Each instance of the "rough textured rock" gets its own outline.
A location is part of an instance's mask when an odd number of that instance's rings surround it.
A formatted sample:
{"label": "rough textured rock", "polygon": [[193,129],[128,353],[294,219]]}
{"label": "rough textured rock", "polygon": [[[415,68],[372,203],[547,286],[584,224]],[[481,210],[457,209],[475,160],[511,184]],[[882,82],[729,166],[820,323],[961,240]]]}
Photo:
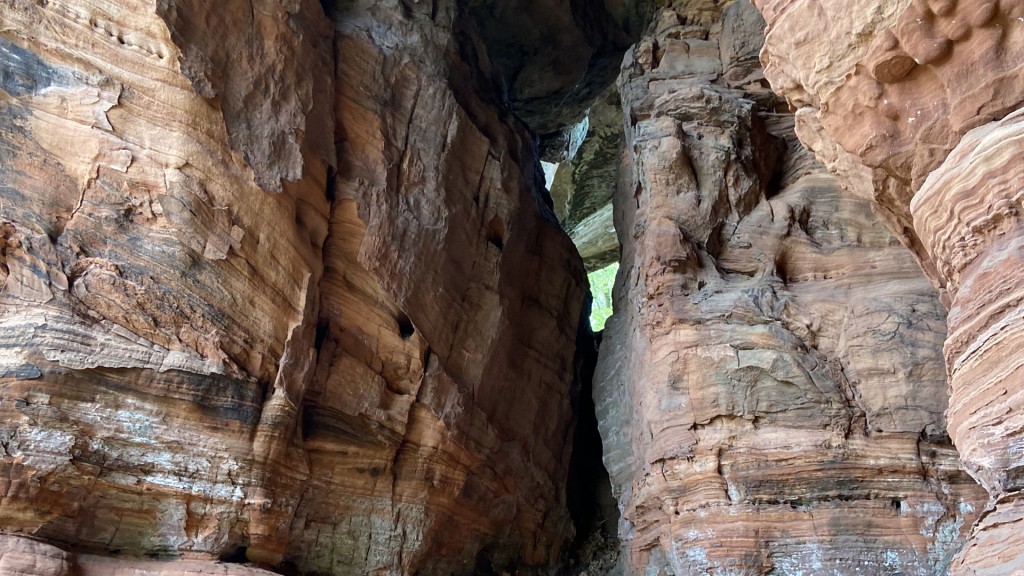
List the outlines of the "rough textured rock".
{"label": "rough textured rock", "polygon": [[254,567],[199,560],[166,560],[115,558],[84,554],[72,554],[48,544],[26,538],[8,535],[0,535],[0,573],[4,576],[187,576],[210,575],[233,576],[269,576],[276,573]]}
{"label": "rough textured rock", "polygon": [[619,246],[614,228],[612,202],[617,180],[617,170],[623,145],[622,110],[617,88],[613,85],[595,101],[588,112],[584,131],[580,130],[581,141],[570,147],[570,158],[558,165],[551,191],[555,211],[579,251],[588,271],[597,270],[619,260]]}
{"label": "rough textured rock", "polygon": [[[214,68],[181,72],[192,61],[216,62],[219,57],[186,39],[205,36],[190,20],[141,2],[4,4],[2,113],[4,275],[0,303],[4,467],[0,523],[7,529],[88,548],[132,554],[192,551],[216,556],[247,544],[255,559],[274,559],[308,473],[304,452],[293,443],[300,403],[310,369],[328,206],[324,191],[333,152],[331,100],[308,96],[331,88],[330,27],[316,2],[290,6],[269,3],[258,15],[238,10],[218,28],[254,31],[240,40],[229,78]],[[242,105],[235,84],[280,84],[281,89],[248,92],[246,107],[276,111],[283,123],[247,127],[228,120]],[[223,78],[197,90],[201,74]],[[202,7],[179,7],[203,20]],[[296,54],[302,66],[283,61],[281,55]]]}
{"label": "rough textured rock", "polygon": [[320,359],[304,422],[313,482],[293,524],[293,541],[308,570],[365,573],[393,564],[397,574],[473,571],[479,550],[489,546],[484,562],[542,564],[553,562],[570,528],[562,489],[569,459],[569,395],[576,327],[583,301],[582,268],[572,246],[536,193],[535,156],[527,133],[476,94],[477,61],[459,59],[452,31],[434,24],[455,18],[454,3],[435,5],[435,14],[376,10],[369,4],[337,13],[338,97],[336,107],[340,157],[331,222],[333,233],[326,244]]}
{"label": "rough textured rock", "polygon": [[[571,531],[563,493],[571,435],[570,392],[577,325],[585,293],[582,264],[539,193],[532,136],[501,104],[473,23],[450,2],[421,5],[386,1],[345,4],[332,23],[316,1],[237,3],[61,1],[4,3],[0,8],[0,284],[0,527],[89,554],[121,554],[117,560],[66,554],[32,541],[6,537],[0,547],[11,563],[62,563],[52,573],[258,573],[213,566],[222,557],[317,574],[445,574],[551,563]],[[125,557],[188,557],[184,564],[159,564]]]}
{"label": "rough textured rock", "polygon": [[1021,244],[1019,169],[1021,106],[1024,102],[1021,69],[1024,64],[1024,5],[1013,1],[879,2],[865,0],[840,10],[810,2],[778,2],[758,1],[770,25],[762,58],[773,87],[798,107],[808,129],[800,135],[843,175],[853,173],[862,182],[869,173],[879,213],[914,249],[930,277],[945,291],[944,301],[949,305],[948,334],[944,349],[950,385],[949,429],[967,470],[987,489],[992,500],[953,570],[959,574],[1011,573],[1024,569],[1017,539],[1009,535],[1024,525],[1024,516],[1016,502],[1022,488],[1019,411],[1023,405],[1019,354],[1022,319],[1019,308]]}
{"label": "rough textured rock", "polygon": [[[261,0],[256,2],[12,0],[0,4],[0,565],[0,575],[287,574],[453,575],[551,572],[578,524],[571,574],[936,574],[1002,574],[1022,569],[1022,362],[1021,253],[1024,8],[1009,0],[757,1],[771,24],[759,67],[763,21],[750,1],[684,0],[662,7],[644,38],[629,51],[616,90],[604,90],[651,6],[643,1]],[[590,268],[623,258],[594,393],[607,470],[579,458],[601,451],[585,434],[573,437],[573,409],[585,413],[591,334],[579,321],[585,304],[584,263],[555,219],[558,213]],[[537,147],[551,158],[576,151],[557,177],[555,204],[542,192]],[[604,523],[614,516],[608,484],[622,513],[617,540]],[[796,111],[768,91],[765,73]]]}
{"label": "rough textured rock", "polygon": [[910,205],[915,226],[952,295],[945,352],[950,381],[949,430],[967,470],[988,490],[993,502],[974,532],[972,543],[958,565],[958,574],[1012,573],[1024,570],[1020,537],[1015,535],[1024,525],[1024,512],[1019,503],[1024,484],[1024,422],[1020,413],[1024,403],[1024,369],[1020,353],[1024,332],[1024,309],[1021,305],[1024,255],[1024,227],[1020,218],[1024,194],[1020,186],[1024,170],[1019,161],[1024,132],[1024,108],[1003,119],[967,132],[943,164],[927,178]]}
{"label": "rough textured rock", "polygon": [[695,1],[660,10],[644,39],[627,55],[619,82],[626,123],[626,150],[615,200],[616,226],[624,250],[615,292],[616,311],[606,327],[594,390],[607,464],[624,519],[620,527],[627,574],[937,574],[945,571],[984,504],[984,493],[963,470],[945,434],[946,382],[941,352],[945,310],[910,254],[873,214],[868,199],[848,194],[794,139],[794,120],[766,89],[755,60],[761,23],[749,2],[718,3]]}
{"label": "rough textured rock", "polygon": [[562,160],[571,146],[566,127],[580,122],[596,97],[613,82],[624,52],[636,41],[648,20],[653,3],[645,0],[474,0],[469,5],[479,37],[487,48],[487,61],[500,79],[500,90],[513,109],[540,137],[542,154],[550,161]]}
{"label": "rough textured rock", "polygon": [[824,4],[810,0],[785,1],[761,0],[757,2],[769,24],[763,56],[765,73],[775,89],[797,107],[806,109],[840,147],[871,169],[879,214],[922,261],[922,266],[940,287],[944,287],[915,231],[908,209],[910,198],[968,130],[1004,116],[1024,103],[1021,68],[1024,64],[1024,5],[1014,1],[974,0],[880,2],[875,0]]}

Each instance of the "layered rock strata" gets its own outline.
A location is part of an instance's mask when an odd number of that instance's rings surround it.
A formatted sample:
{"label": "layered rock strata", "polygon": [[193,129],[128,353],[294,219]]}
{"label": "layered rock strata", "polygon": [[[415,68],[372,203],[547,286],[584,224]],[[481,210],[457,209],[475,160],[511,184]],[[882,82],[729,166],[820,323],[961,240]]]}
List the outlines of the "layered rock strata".
{"label": "layered rock strata", "polygon": [[186,559],[158,561],[149,559],[130,559],[79,553],[71,553],[40,541],[11,535],[0,535],[0,574],[7,576],[188,576],[210,575],[231,576],[270,576],[277,573],[254,567],[235,564],[216,564],[206,560]]}
{"label": "layered rock strata", "polygon": [[1024,7],[1018,2],[969,1],[945,2],[865,2],[839,9],[811,2],[758,2],[770,25],[762,58],[773,87],[796,105],[807,129],[800,135],[850,181],[873,180],[876,208],[916,251],[924,268],[944,292],[949,310],[945,357],[950,386],[949,429],[967,470],[988,490],[990,503],[952,572],[959,574],[1008,574],[1024,569],[1019,534],[1024,518],[1019,501],[1024,460],[1020,448],[1024,441],[1019,414],[1024,402],[1019,353],[1022,327],[1020,270],[1021,256],[1020,129],[1024,91],[1020,76],[1024,63]]}
{"label": "layered rock strata", "polygon": [[454,2],[410,14],[375,9],[376,3],[348,7],[336,14],[338,171],[333,192],[332,233],[326,244],[319,370],[306,406],[304,434],[313,475],[306,500],[296,513],[292,541],[301,555],[312,559],[306,568],[337,573],[365,573],[387,566],[396,573],[465,573],[517,563],[533,565],[554,563],[562,540],[571,533],[564,492],[570,445],[569,397],[578,322],[583,305],[583,270],[577,254],[538,193],[539,179],[530,133],[486,98],[489,78],[480,72],[484,54],[456,43],[453,34],[473,34],[472,29],[451,30],[436,23],[459,22]]}
{"label": "layered rock strata", "polygon": [[618,82],[624,111],[626,149],[615,199],[615,221],[623,251],[615,292],[616,313],[607,323],[594,388],[607,468],[623,514],[624,574],[936,574],[945,572],[984,504],[984,491],[964,472],[945,434],[946,384],[942,355],[945,309],[913,258],[871,210],[870,200],[849,194],[795,141],[794,118],[765,86],[757,61],[762,20],[750,2],[678,2],[659,11],[643,40],[628,53]]}
{"label": "layered rock strata", "polygon": [[[582,264],[539,193],[532,137],[503,107],[474,23],[451,3],[353,2],[326,16],[318,2],[80,2],[54,0],[0,5],[0,228],[4,237],[0,254],[0,528],[69,550],[14,537],[0,543],[4,570],[58,574],[185,573],[204,569],[239,575],[245,570],[213,566],[217,558],[315,574],[446,574],[552,563],[571,530],[563,493],[570,442],[570,392],[576,331],[585,291]],[[141,557],[184,559],[176,566]]]}
{"label": "layered rock strata", "polygon": [[[261,11],[166,4],[156,8],[144,2],[20,3],[2,6],[3,225],[2,374],[3,499],[0,520],[4,529],[97,551],[133,554],[199,553],[214,557],[248,545],[254,559],[276,561],[309,468],[296,439],[301,404],[315,358],[314,338],[328,209],[324,190],[333,161],[331,28],[315,1],[301,6],[268,5]],[[235,34],[238,50],[230,55],[212,34]]]}

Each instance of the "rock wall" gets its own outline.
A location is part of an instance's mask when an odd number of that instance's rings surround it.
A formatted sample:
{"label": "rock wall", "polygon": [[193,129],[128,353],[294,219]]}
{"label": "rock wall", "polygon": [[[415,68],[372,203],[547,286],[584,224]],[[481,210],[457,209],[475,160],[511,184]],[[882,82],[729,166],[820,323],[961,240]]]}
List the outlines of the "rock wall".
{"label": "rock wall", "polygon": [[[203,6],[110,2],[89,4],[21,2],[2,6],[3,227],[2,358],[3,498],[0,523],[6,529],[88,549],[129,554],[202,553],[215,557],[246,545],[262,561],[280,555],[281,533],[287,526],[309,471],[304,452],[293,442],[303,395],[314,360],[313,340],[327,227],[326,180],[333,161],[331,28],[316,2],[293,6],[267,5],[258,15],[247,10],[205,11]],[[237,51],[230,54],[210,34],[237,31]]]}
{"label": "rock wall", "polygon": [[450,3],[356,2],[325,15],[319,2],[52,2],[7,2],[0,6],[0,227],[4,240],[0,254],[0,528],[33,539],[3,538],[0,571],[5,574],[247,573],[241,568],[213,566],[218,559],[313,574],[460,574],[552,563],[571,532],[564,491],[571,437],[570,384],[585,287],[581,261],[540,194],[532,135],[505,107],[475,22]]}
{"label": "rock wall", "polygon": [[[587,387],[594,342],[580,319],[586,307],[584,271],[621,258],[615,313],[605,332],[593,388],[604,459],[620,513],[621,574],[1006,574],[1024,566],[1021,429],[1021,171],[1024,8],[1007,0],[821,2],[756,0],[769,26],[749,0],[665,2],[623,63],[616,88],[604,89],[626,47],[635,42],[653,6],[646,1],[384,1],[12,0],[0,11],[0,574],[548,574],[574,532],[566,501],[598,531],[610,512],[594,479],[571,481],[594,493],[566,495],[577,393]],[[553,202],[543,191],[538,156],[561,159],[569,148],[577,154],[557,175]],[[593,462],[577,465],[578,474],[603,474]]]}
{"label": "rock wall", "polygon": [[616,312],[606,326],[594,387],[607,468],[624,518],[620,525],[625,574],[944,574],[982,508],[985,494],[963,470],[945,432],[946,381],[942,355],[946,310],[911,254],[872,212],[869,199],[849,194],[795,139],[793,114],[767,90],[757,59],[763,22],[750,2],[677,2],[659,11],[644,38],[628,53],[619,79],[626,142],[615,199],[615,221],[623,251],[615,291]]}
{"label": "rock wall", "polygon": [[612,202],[617,183],[618,160],[623,145],[622,108],[617,88],[613,85],[596,99],[588,111],[586,122],[575,129],[575,138],[583,138],[571,148],[572,157],[558,164],[550,191],[556,214],[578,249],[588,271],[597,270],[619,260],[620,249],[614,228]]}
{"label": "rock wall", "polygon": [[454,2],[408,14],[372,3],[338,9],[336,118],[340,162],[333,192],[332,233],[326,248],[320,363],[306,411],[304,432],[314,473],[309,492],[292,525],[294,546],[310,560],[305,569],[361,574],[394,563],[395,573],[470,573],[488,564],[553,564],[564,536],[571,533],[563,489],[569,458],[570,394],[577,325],[583,305],[583,270],[577,254],[537,193],[536,157],[527,131],[487,99],[480,52],[461,52],[453,34],[473,34],[472,28],[452,30],[436,24],[457,21]]}
{"label": "rock wall", "polygon": [[1020,531],[1024,518],[1020,502],[1022,465],[1020,408],[1024,405],[1019,343],[1024,324],[1020,307],[1021,197],[1018,185],[1024,49],[1024,5],[1010,1],[879,2],[859,1],[852,6],[825,6],[815,2],[776,2],[758,1],[769,25],[763,58],[771,85],[790,100],[803,124],[801,138],[855,187],[868,188],[878,212],[915,252],[929,276],[942,291],[950,312],[944,352],[951,393],[948,415],[950,434],[960,452],[965,467],[988,492],[991,499],[953,571],[958,574],[1009,574],[1024,569]]}

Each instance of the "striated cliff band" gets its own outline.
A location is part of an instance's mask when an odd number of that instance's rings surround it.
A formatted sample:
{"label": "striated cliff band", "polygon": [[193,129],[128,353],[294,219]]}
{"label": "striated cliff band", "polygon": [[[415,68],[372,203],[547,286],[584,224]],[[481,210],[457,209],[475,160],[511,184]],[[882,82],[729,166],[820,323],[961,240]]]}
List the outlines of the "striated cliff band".
{"label": "striated cliff band", "polygon": [[767,40],[761,56],[770,83],[796,107],[800,137],[852,187],[872,200],[874,209],[914,253],[949,307],[944,353],[950,393],[948,413],[949,434],[959,450],[964,467],[988,492],[988,502],[951,571],[956,574],[1015,574],[1024,571],[1024,507],[1021,500],[1024,432],[1020,412],[1024,404],[1020,343],[1024,328],[1021,304],[1021,169],[1021,108],[1024,103],[1024,4],[1012,0],[860,2],[845,8],[813,2],[778,2],[757,0],[768,22]]}
{"label": "striated cliff band", "polygon": [[[8,0],[0,12],[0,576],[285,575],[350,576],[1008,575],[1024,572],[1022,244],[1024,5],[1012,0],[671,0]],[[612,318],[594,335],[587,273],[618,262]]]}

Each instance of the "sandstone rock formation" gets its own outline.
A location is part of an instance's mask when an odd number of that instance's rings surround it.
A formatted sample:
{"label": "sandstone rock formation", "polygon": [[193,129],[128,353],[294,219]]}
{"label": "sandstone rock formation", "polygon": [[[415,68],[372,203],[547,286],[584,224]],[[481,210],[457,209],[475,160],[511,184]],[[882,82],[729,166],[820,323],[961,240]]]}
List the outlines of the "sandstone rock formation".
{"label": "sandstone rock formation", "polygon": [[229,576],[268,576],[276,573],[254,567],[231,564],[216,564],[209,561],[184,559],[179,560],[125,559],[86,554],[73,554],[51,545],[31,539],[8,535],[0,535],[0,574],[7,576],[195,576],[203,574]]}
{"label": "sandstone rock formation", "polygon": [[[324,192],[332,158],[330,26],[316,4],[267,6],[259,15],[241,9],[207,12],[198,6],[111,2],[82,5],[54,2],[5,4],[3,37],[4,267],[2,302],[4,493],[0,522],[6,529],[76,546],[126,554],[200,552],[214,557],[248,545],[255,560],[279,560],[282,541],[308,471],[304,453],[293,441],[303,394],[310,378],[328,205]],[[227,55],[210,34],[238,31],[238,52]],[[253,122],[242,119],[244,109],[253,109]]]}
{"label": "sandstone rock formation", "polygon": [[637,40],[649,17],[654,3],[647,0],[476,0],[468,5],[481,41],[487,48],[487,60],[500,78],[500,91],[511,107],[538,134],[542,156],[551,161],[564,159],[569,146],[565,127],[579,122],[598,94],[613,83],[624,52]]}
{"label": "sandstone rock formation", "polygon": [[1018,2],[981,0],[877,2],[866,0],[834,8],[815,2],[778,2],[758,1],[769,25],[763,58],[771,85],[798,107],[807,129],[800,136],[848,180],[872,181],[876,209],[916,253],[926,271],[943,291],[949,308],[948,333],[944,349],[950,388],[949,429],[967,470],[987,489],[991,500],[953,571],[958,574],[1006,574],[1024,570],[1019,532],[1024,523],[1024,512],[1019,504],[1022,466],[1020,410],[1023,406],[1019,345],[1022,322],[1020,277],[1021,243],[1019,172],[1021,107],[1024,102],[1021,71],[1024,66],[1024,5]]}
{"label": "sandstone rock formation", "polygon": [[[787,1],[492,0],[258,0],[10,0],[0,10],[0,575],[355,575],[583,574],[589,565],[562,566],[568,542],[615,546],[606,523],[619,512],[620,566],[599,568],[609,574],[1005,574],[1023,565],[1022,433],[1021,169],[1024,8],[1011,0]],[[615,314],[605,331],[588,414],[595,341],[587,328],[585,271],[620,259]],[[550,197],[543,192],[539,157],[563,161]]]}
{"label": "sandstone rock formation", "polygon": [[617,171],[623,144],[622,109],[617,88],[613,85],[596,99],[590,108],[584,124],[585,131],[577,129],[580,141],[571,146],[568,160],[559,164],[551,188],[551,195],[556,214],[578,249],[588,271],[597,270],[619,260],[620,249],[614,228],[612,202],[617,180]]}
{"label": "sandstone rock formation", "polygon": [[618,83],[624,109],[626,146],[615,203],[615,221],[623,251],[615,293],[616,313],[607,323],[594,387],[606,461],[623,516],[624,574],[944,574],[984,504],[984,493],[959,466],[957,453],[945,436],[946,382],[941,353],[945,310],[911,255],[873,214],[868,199],[849,194],[795,141],[793,117],[765,86],[757,61],[762,21],[751,3],[677,2],[659,11],[643,40],[628,54]]}
{"label": "sandstone rock formation", "polygon": [[[571,531],[563,492],[571,436],[570,391],[578,322],[585,292],[582,264],[539,193],[532,136],[501,104],[474,23],[450,2],[414,3],[395,1],[347,3],[325,16],[319,2],[82,2],[53,0],[0,5],[0,228],[3,234],[0,303],[0,527],[77,553],[15,537],[1,543],[5,573],[193,573],[193,564],[232,575],[246,571],[213,566],[218,557],[317,574],[470,574],[490,566],[551,564]],[[183,557],[187,562],[137,568],[143,556]]]}

